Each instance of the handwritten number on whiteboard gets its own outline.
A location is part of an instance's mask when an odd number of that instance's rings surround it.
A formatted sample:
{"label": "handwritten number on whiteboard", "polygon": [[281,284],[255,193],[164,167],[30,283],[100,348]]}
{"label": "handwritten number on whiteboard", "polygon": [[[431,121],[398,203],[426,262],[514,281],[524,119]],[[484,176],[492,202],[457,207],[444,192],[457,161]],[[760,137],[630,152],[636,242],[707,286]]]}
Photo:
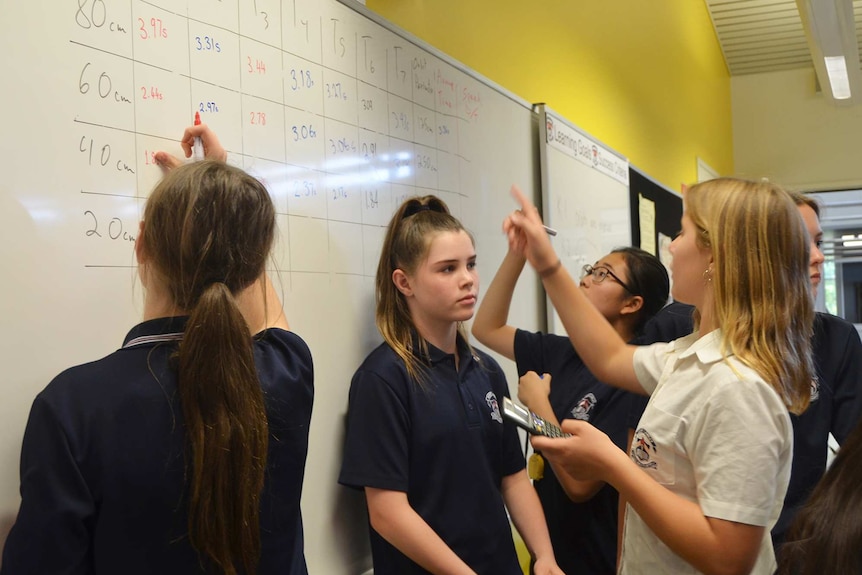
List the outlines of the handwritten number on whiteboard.
{"label": "handwritten number on whiteboard", "polygon": [[257,5],[257,1],[253,0],[253,5],[255,14],[258,15],[262,15],[264,20],[264,25],[265,23],[264,29],[267,30],[269,25],[267,12],[261,11],[258,10]]}
{"label": "handwritten number on whiteboard", "polygon": [[85,217],[88,213],[93,219],[92,229],[87,229],[86,234],[88,237],[94,235],[101,237],[97,230],[98,224],[95,214],[91,210],[86,210],[84,213]]}
{"label": "handwritten number on whiteboard", "polygon": [[[94,26],[98,28],[104,25],[107,17],[107,13],[104,0],[94,0],[90,10],[89,19],[84,11],[89,0],[78,0],[78,9],[75,16],[76,23],[84,29],[88,29]],[[97,14],[97,7],[100,13]]]}
{"label": "handwritten number on whiteboard", "polygon": [[115,240],[119,238],[123,235],[123,229],[122,222],[118,217],[113,217],[109,224],[108,230],[110,238]]}
{"label": "handwritten number on whiteboard", "polygon": [[86,71],[87,67],[92,64],[88,62],[83,68],[81,74],[79,78],[79,89],[82,94],[86,94],[89,90],[90,86],[89,83],[83,81],[84,72]]}

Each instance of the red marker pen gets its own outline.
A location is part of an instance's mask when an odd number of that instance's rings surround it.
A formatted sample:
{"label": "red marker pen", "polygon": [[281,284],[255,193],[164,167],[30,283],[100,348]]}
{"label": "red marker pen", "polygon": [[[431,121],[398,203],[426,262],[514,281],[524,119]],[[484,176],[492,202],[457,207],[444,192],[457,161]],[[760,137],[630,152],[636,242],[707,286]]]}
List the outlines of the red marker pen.
{"label": "red marker pen", "polygon": [[[201,138],[199,136],[195,136],[192,151],[192,159],[195,161],[203,160],[205,158],[204,149]],[[196,110],[195,115],[194,125],[196,126],[201,124],[200,115]]]}

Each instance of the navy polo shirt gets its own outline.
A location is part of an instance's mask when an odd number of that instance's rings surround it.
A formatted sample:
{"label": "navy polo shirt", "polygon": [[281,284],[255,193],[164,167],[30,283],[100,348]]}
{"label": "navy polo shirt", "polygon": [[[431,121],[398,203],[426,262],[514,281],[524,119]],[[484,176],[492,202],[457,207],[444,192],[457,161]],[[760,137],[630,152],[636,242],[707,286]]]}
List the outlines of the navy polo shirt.
{"label": "navy polo shirt", "polygon": [[[456,372],[454,357],[429,344],[423,387],[409,378],[403,361],[385,342],[370,353],[353,377],[350,388],[346,443],[339,483],[356,488],[370,487],[405,492],[411,506],[459,557],[479,574],[521,575],[501,491],[502,478],[522,470],[525,464],[520,448],[516,426],[502,419],[501,400],[509,394],[506,380],[498,364],[486,353],[472,350],[458,337],[459,366]],[[382,538],[371,528],[370,533],[375,575],[407,575],[428,573]]]}
{"label": "navy polo shirt", "polygon": [[658,342],[669,342],[691,334],[693,330],[693,314],[695,310],[693,306],[677,302],[671,302],[664,307],[646,323],[642,333],[638,339],[638,343],[646,345]]}
{"label": "navy polo shirt", "polygon": [[[5,543],[1,574],[115,574],[134,575],[203,573],[198,557],[188,541],[184,452],[185,446],[183,415],[177,395],[177,380],[171,356],[184,329],[186,317],[156,319],[139,324],[129,332],[123,348],[98,361],[74,367],[57,376],[34,400],[25,433],[21,458],[21,504],[17,520]],[[255,336],[254,356],[266,404],[270,433],[266,480],[261,502],[262,552],[258,574],[306,575],[300,505],[313,395],[313,367],[309,348],[296,334],[272,328]]]}
{"label": "navy polo shirt", "polygon": [[854,326],[845,320],[829,314],[816,313],[812,349],[817,377],[812,387],[811,402],[807,410],[800,415],[791,415],[794,432],[793,459],[790,482],[781,515],[772,531],[773,542],[777,548],[782,543],[793,520],[825,472],[826,467],[828,434],[832,433],[839,444],[843,443],[862,415],[862,343]]}
{"label": "navy polo shirt", "polygon": [[[812,384],[811,401],[807,410],[801,415],[790,415],[794,433],[793,460],[790,481],[781,515],[772,530],[773,542],[777,549],[784,540],[787,531],[798,513],[823,475],[826,467],[828,434],[832,433],[839,443],[843,443],[862,415],[862,343],[855,328],[851,323],[830,314],[818,312],[815,317],[812,348],[816,379]],[[694,308],[681,304],[671,304],[654,316],[647,325],[646,332],[657,341],[670,341],[691,333],[690,313],[684,310]],[[688,325],[680,319],[689,318]]]}
{"label": "navy polo shirt", "polygon": [[[608,435],[617,447],[627,451],[627,418],[631,409],[631,401],[639,396],[599,382],[584,364],[567,337],[516,330],[514,342],[515,357],[519,374],[534,371],[540,374],[548,373],[552,376],[549,400],[557,420],[576,419],[587,421]],[[590,500],[580,503],[571,501],[561,486],[550,465],[545,464],[543,479],[533,481],[543,507],[558,566],[566,573],[611,575],[616,573],[616,561],[618,514],[618,493],[607,483]]]}

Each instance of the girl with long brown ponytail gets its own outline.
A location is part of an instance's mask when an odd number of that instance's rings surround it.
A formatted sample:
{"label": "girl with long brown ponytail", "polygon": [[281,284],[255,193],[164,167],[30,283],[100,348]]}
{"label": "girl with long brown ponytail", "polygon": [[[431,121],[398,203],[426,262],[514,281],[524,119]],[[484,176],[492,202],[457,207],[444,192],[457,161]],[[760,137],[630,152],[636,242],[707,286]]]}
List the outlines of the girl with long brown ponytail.
{"label": "girl with long brown ponytail", "polygon": [[136,245],[140,277],[145,288],[144,321],[130,331],[122,348],[101,360],[69,369],[58,377],[35,399],[25,435],[21,466],[22,508],[4,549],[3,574],[31,573],[144,574],[306,574],[299,500],[301,492],[313,394],[313,368],[308,346],[290,331],[278,297],[264,269],[275,235],[275,211],[266,188],[253,177],[224,163],[224,150],[206,126],[195,126],[185,134],[203,137],[209,160],[177,167],[178,160],[159,155],[170,170],[148,198]]}
{"label": "girl with long brown ponytail", "polygon": [[376,276],[376,322],[384,342],[369,354],[352,379],[349,399],[347,431],[340,483],[364,490],[369,512],[372,555],[375,575],[477,575],[521,575],[506,509],[535,559],[534,575],[562,575],[554,556],[541,506],[527,476],[515,426],[502,418],[501,405],[509,390],[500,366],[488,355],[471,347],[461,324],[472,317],[479,292],[473,239],[438,197],[426,196],[407,199],[394,213],[384,240]]}

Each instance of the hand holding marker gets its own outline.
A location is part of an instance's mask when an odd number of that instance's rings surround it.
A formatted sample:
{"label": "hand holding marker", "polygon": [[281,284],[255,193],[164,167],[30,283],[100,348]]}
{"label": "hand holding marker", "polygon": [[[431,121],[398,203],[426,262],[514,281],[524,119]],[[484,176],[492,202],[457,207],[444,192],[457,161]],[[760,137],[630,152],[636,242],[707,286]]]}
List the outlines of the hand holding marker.
{"label": "hand holding marker", "polygon": [[[205,159],[204,147],[200,136],[194,136],[194,142],[192,152],[192,161],[198,161]],[[201,124],[200,115],[196,110],[195,114],[194,125],[196,126]]]}

